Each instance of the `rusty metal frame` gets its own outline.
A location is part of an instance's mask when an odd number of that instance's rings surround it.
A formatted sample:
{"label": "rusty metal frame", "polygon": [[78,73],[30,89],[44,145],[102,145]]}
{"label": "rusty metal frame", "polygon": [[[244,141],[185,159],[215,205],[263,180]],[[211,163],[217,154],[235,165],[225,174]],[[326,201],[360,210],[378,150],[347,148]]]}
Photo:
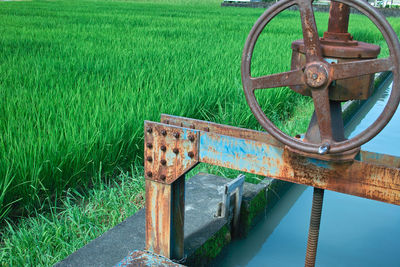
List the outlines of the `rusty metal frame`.
{"label": "rusty metal frame", "polygon": [[182,258],[184,253],[183,248],[184,235],[183,231],[184,223],[184,212],[185,174],[198,163],[199,131],[186,128],[145,121],[144,125],[145,133],[145,146],[144,150],[145,160],[146,194],[146,249],[169,258]]}
{"label": "rusty metal frame", "polygon": [[[146,176],[146,248],[156,253],[172,258],[179,258],[183,256],[184,194],[184,174],[199,162],[220,166],[291,182],[315,187],[394,204],[400,205],[400,158],[382,154],[364,151],[360,151],[355,160],[348,162],[333,162],[310,158],[299,155],[290,151],[268,133],[218,124],[215,123],[163,114],[161,118],[161,123],[145,122],[146,131],[150,125],[153,129],[164,129],[170,133],[179,131],[184,139],[189,137],[189,133],[197,136],[192,145],[181,146],[182,154],[188,153],[197,146],[196,158],[188,165],[173,168],[182,171],[175,174],[179,177],[170,183]],[[161,149],[161,143],[166,142],[159,138],[153,138],[153,149]],[[145,164],[145,172],[154,170],[154,165]],[[183,161],[175,161],[179,165]],[[170,139],[176,144],[176,140]]]}

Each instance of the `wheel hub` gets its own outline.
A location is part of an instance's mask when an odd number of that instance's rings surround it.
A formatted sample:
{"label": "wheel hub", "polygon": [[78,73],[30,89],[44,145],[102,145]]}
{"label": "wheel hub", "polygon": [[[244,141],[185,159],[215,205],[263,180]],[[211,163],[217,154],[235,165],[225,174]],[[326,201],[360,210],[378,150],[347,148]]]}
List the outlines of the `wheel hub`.
{"label": "wheel hub", "polygon": [[327,67],[325,64],[321,63],[312,63],[307,66],[306,67],[304,71],[305,77],[305,81],[307,85],[313,88],[317,88],[322,86],[325,85],[328,80],[328,72]]}

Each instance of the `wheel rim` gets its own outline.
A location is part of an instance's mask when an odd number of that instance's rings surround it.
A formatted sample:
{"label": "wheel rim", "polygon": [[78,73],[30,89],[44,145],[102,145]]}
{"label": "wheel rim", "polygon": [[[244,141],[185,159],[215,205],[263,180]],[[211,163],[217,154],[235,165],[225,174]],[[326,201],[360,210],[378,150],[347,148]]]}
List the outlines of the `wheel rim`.
{"label": "wheel rim", "polygon": [[[338,1],[356,9],[368,17],[374,23],[381,33],[388,45],[390,54],[389,58],[394,66],[391,70],[393,74],[393,85],[390,97],[384,109],[375,122],[366,129],[351,139],[339,142],[332,142],[329,151],[332,154],[344,152],[359,147],[377,135],[387,124],[395,113],[400,100],[399,83],[400,46],[396,34],[388,22],[380,13],[367,3],[363,1],[349,0],[340,0]],[[299,2],[304,0],[283,0],[270,7],[257,21],[250,32],[245,44],[242,57],[242,82],[247,103],[258,121],[264,129],[281,142],[293,148],[304,152],[318,154],[318,151],[323,143],[319,144],[304,142],[287,135],[274,125],[263,112],[255,97],[251,79],[251,61],[254,48],[258,38],[263,30],[272,19],[281,12],[294,5],[298,5]]]}

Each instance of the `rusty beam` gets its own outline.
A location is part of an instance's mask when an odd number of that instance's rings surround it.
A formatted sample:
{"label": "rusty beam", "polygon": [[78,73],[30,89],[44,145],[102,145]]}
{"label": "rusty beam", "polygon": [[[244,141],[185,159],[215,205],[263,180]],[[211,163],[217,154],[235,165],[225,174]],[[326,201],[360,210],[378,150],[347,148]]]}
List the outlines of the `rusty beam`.
{"label": "rusty beam", "polygon": [[204,131],[205,132],[212,132],[224,135],[257,141],[277,146],[283,147],[283,144],[276,140],[273,136],[266,132],[262,131],[258,131],[242,128],[226,125],[219,124],[211,122],[176,116],[165,114],[161,114],[161,123],[177,126]]}
{"label": "rusty beam", "polygon": [[162,183],[146,179],[146,203],[145,207],[146,215],[146,249],[155,253],[169,258],[180,259],[184,257],[184,205],[185,183],[185,177],[183,175],[170,184]]}
{"label": "rusty beam", "polygon": [[386,166],[380,161],[380,164],[368,163],[356,160],[352,162],[347,162],[339,163],[307,158],[293,153],[288,150],[259,142],[211,133],[201,132],[200,139],[200,157],[199,161],[202,162],[252,173],[291,182],[358,196],[390,203],[400,205],[400,169]]}
{"label": "rusty beam", "polygon": [[171,124],[188,125],[195,129],[200,129],[199,162],[202,162],[270,177],[295,183],[302,184],[390,203],[400,205],[400,160],[396,157],[371,152],[361,151],[356,160],[342,163],[326,161],[304,157],[291,152],[286,149],[281,145],[272,144],[271,136],[266,133],[185,118],[163,115],[162,120]]}

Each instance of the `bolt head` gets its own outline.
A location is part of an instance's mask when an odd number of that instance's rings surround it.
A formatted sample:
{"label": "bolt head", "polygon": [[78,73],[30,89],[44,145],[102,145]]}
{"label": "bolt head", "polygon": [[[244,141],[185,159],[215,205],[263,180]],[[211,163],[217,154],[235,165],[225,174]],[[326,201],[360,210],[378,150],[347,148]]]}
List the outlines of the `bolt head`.
{"label": "bolt head", "polygon": [[191,135],[187,138],[192,142],[194,142],[195,138],[193,135]]}
{"label": "bolt head", "polygon": [[195,157],[194,156],[194,154],[191,150],[189,153],[188,151],[188,156],[191,158]]}
{"label": "bolt head", "polygon": [[150,170],[148,173],[147,171],[147,176],[151,178],[152,176],[152,172]]}
{"label": "bolt head", "polygon": [[153,146],[151,143],[148,143],[146,144],[147,148],[151,149]]}
{"label": "bolt head", "polygon": [[176,155],[177,154],[179,153],[179,149],[178,148],[174,148],[173,151]]}
{"label": "bolt head", "polygon": [[173,135],[176,139],[178,139],[180,135],[179,134],[178,132],[174,132]]}
{"label": "bolt head", "polygon": [[163,145],[160,147],[161,150],[165,152],[166,151],[166,147],[167,146]]}
{"label": "bolt head", "polygon": [[162,130],[161,133],[164,137],[165,136],[167,135],[167,131],[166,130]]}
{"label": "bolt head", "polygon": [[159,162],[163,165],[167,165],[165,164],[167,163],[165,159],[163,159]]}
{"label": "bolt head", "polygon": [[323,155],[328,153],[330,148],[330,144],[329,143],[325,143],[318,148],[318,153],[322,155]]}
{"label": "bolt head", "polygon": [[153,160],[151,156],[149,156],[145,159],[149,162],[153,162],[151,161]]}
{"label": "bolt head", "polygon": [[153,130],[151,127],[149,127],[145,130],[150,134],[151,134]]}
{"label": "bolt head", "polygon": [[312,88],[317,88],[321,87],[327,83],[329,77],[328,72],[328,68],[325,64],[319,63],[310,63],[312,64],[307,65],[304,71],[305,76],[305,80],[308,86]]}

